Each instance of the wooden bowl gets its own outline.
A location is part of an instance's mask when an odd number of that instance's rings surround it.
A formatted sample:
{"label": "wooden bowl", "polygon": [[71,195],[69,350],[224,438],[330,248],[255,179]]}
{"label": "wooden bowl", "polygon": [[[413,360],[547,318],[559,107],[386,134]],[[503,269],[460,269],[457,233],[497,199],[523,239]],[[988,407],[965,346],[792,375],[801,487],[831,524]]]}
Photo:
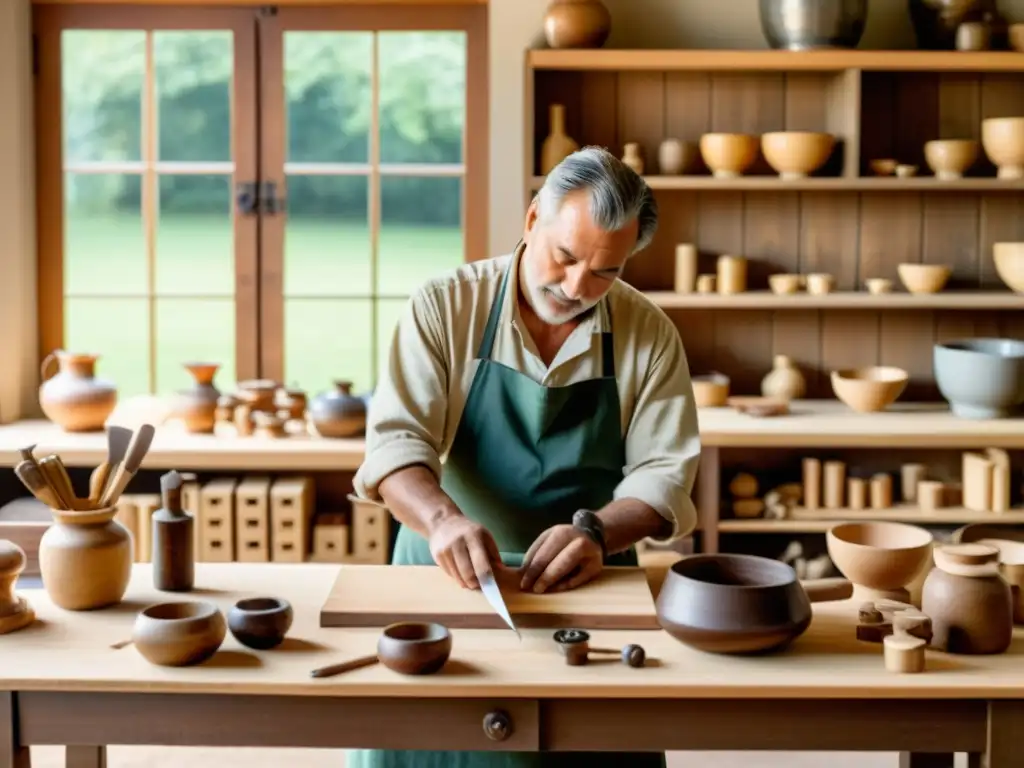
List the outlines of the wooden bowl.
{"label": "wooden bowl", "polygon": [[998,167],[997,177],[1001,179],[1024,179],[1024,117],[985,118],[982,122],[982,145],[990,161]]}
{"label": "wooden bowl", "polygon": [[692,377],[692,385],[695,403],[698,408],[707,407],[725,407],[729,395],[730,381],[728,376],[718,372],[712,372],[707,374]]}
{"label": "wooden bowl", "polygon": [[947,180],[959,179],[977,161],[980,150],[979,142],[975,140],[934,140],[925,143],[924,149],[925,160],[938,179]]}
{"label": "wooden bowl", "polygon": [[822,167],[828,160],[835,146],[835,138],[832,134],[815,132],[784,131],[764,133],[761,138],[761,150],[766,160],[772,168],[778,172],[783,180],[798,179],[804,178]]}
{"label": "wooden bowl", "polygon": [[213,656],[222,644],[226,634],[226,625],[223,615],[215,605],[202,601],[162,602],[145,608],[137,615],[132,636],[133,643],[141,655],[153,664],[165,666],[186,666],[200,663]]}
{"label": "wooden bowl", "polygon": [[998,275],[1009,288],[1018,293],[1024,293],[1024,242],[998,242],[993,245],[993,252],[994,264]]}
{"label": "wooden bowl", "polygon": [[906,600],[905,589],[928,563],[931,557],[933,538],[932,533],[923,528],[905,523],[881,521],[841,523],[831,528],[826,535],[827,551],[837,569],[855,585],[855,595],[861,599],[882,598]]}
{"label": "wooden bowl", "polygon": [[950,277],[952,271],[950,267],[943,265],[920,264],[914,263],[900,263],[897,268],[899,278],[907,290],[913,294],[933,294],[943,290]]}
{"label": "wooden bowl", "polygon": [[871,159],[869,166],[873,173],[878,176],[886,176],[893,175],[896,169],[899,164],[897,160],[892,158]]}
{"label": "wooden bowl", "polygon": [[780,295],[794,294],[799,291],[803,283],[803,276],[799,274],[774,274],[769,277],[769,286],[773,293]]}
{"label": "wooden bowl", "polygon": [[757,158],[760,143],[757,136],[737,133],[707,133],[700,138],[700,150],[704,162],[716,178],[737,178],[750,167]]}
{"label": "wooden bowl", "polygon": [[443,625],[437,623],[399,622],[385,627],[377,642],[377,656],[380,662],[392,670],[402,674],[413,675],[431,674],[440,670],[448,660],[451,652],[452,640],[449,630]]}
{"label": "wooden bowl", "polygon": [[855,411],[865,413],[882,411],[896,400],[904,391],[909,380],[908,372],[897,367],[876,366],[853,369],[832,371],[831,380],[833,390],[837,398]]}
{"label": "wooden bowl", "polygon": [[865,281],[869,293],[876,295],[889,294],[892,290],[892,281],[887,278],[870,278]]}
{"label": "wooden bowl", "polygon": [[281,643],[291,626],[293,619],[293,610],[291,604],[286,600],[270,597],[259,597],[240,600],[229,610],[227,619],[229,631],[239,642],[248,647],[259,650],[265,650],[275,647]]}

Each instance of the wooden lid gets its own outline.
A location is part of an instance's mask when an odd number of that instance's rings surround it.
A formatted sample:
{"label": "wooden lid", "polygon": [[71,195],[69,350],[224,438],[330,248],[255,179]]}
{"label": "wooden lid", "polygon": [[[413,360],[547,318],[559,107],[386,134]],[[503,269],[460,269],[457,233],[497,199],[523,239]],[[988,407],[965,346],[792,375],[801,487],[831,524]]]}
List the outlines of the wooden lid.
{"label": "wooden lid", "polygon": [[983,565],[999,561],[999,550],[993,545],[977,543],[965,543],[967,544],[945,545],[941,547],[941,552],[952,562],[963,565]]}

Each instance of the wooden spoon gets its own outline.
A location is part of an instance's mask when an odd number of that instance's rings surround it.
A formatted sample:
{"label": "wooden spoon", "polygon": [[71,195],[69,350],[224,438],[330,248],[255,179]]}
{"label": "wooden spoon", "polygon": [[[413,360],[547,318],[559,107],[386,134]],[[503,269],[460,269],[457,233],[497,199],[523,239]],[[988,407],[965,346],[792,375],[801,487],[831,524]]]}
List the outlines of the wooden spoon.
{"label": "wooden spoon", "polygon": [[100,502],[100,507],[108,507],[115,504],[123,491],[140,467],[151,445],[155,430],[151,424],[143,424],[135,434],[132,440],[125,459],[119,468],[116,476],[112,482],[107,488]]}
{"label": "wooden spoon", "polygon": [[132,431],[126,427],[118,426],[110,426],[107,431],[108,449],[107,459],[96,468],[91,475],[89,499],[91,507],[98,508],[104,496],[110,482],[111,477],[115,475],[126,455],[132,438]]}

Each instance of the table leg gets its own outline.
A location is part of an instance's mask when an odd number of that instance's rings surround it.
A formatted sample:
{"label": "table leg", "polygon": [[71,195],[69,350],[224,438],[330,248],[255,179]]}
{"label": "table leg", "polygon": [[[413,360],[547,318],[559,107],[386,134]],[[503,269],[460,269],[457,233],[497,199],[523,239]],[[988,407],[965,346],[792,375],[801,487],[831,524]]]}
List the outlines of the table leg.
{"label": "table leg", "polygon": [[954,755],[947,753],[918,753],[900,752],[899,768],[953,768],[954,764]]}
{"label": "table leg", "polygon": [[989,768],[1024,768],[1024,749],[1021,748],[1019,735],[1024,727],[1024,701],[1012,700],[994,700],[989,702],[988,711],[988,736],[985,765]]}
{"label": "table leg", "polygon": [[66,747],[65,762],[65,768],[106,768],[106,746],[92,746],[70,745]]}
{"label": "table leg", "polygon": [[31,764],[29,748],[19,743],[19,739],[17,723],[17,711],[15,694],[11,692],[0,693],[0,768],[30,768]]}

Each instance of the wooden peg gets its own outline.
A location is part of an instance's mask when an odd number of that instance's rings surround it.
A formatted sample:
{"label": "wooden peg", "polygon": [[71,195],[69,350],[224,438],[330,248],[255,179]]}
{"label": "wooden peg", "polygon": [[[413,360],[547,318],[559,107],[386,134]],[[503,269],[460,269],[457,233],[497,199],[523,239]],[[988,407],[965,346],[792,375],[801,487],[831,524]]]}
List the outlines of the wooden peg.
{"label": "wooden peg", "polygon": [[845,463],[838,461],[827,461],[824,465],[824,508],[829,509],[838,509],[842,507],[844,498],[846,467]]}
{"label": "wooden peg", "polygon": [[925,668],[925,654],[926,642],[919,638],[904,634],[893,634],[886,636],[883,640],[883,652],[884,664],[887,671],[900,674],[919,673],[923,672]]}
{"label": "wooden peg", "polygon": [[861,510],[865,509],[867,501],[867,486],[863,479],[850,477],[847,482],[847,505],[850,510]]}
{"label": "wooden peg", "polygon": [[877,510],[892,508],[892,479],[890,475],[884,473],[880,473],[872,476],[870,487],[870,492],[871,508]]}
{"label": "wooden peg", "polygon": [[806,509],[815,510],[820,507],[821,499],[821,489],[822,471],[820,459],[806,457],[803,461],[803,504]]}

